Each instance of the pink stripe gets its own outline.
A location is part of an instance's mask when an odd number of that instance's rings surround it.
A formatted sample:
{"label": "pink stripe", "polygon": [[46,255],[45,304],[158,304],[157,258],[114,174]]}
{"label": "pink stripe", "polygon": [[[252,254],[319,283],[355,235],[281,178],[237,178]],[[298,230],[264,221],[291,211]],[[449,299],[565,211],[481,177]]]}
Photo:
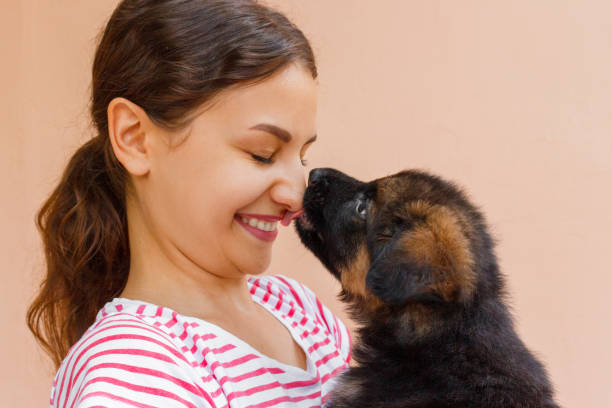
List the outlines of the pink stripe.
{"label": "pink stripe", "polygon": [[[251,360],[259,358],[259,357],[253,354],[249,354],[244,356],[226,363],[220,363],[219,361],[215,361],[214,363],[210,365],[209,369],[214,372],[215,369],[219,366],[221,366],[225,368],[233,367],[242,364]],[[207,364],[203,364],[204,367]]]}
{"label": "pink stripe", "polygon": [[281,386],[285,389],[290,389],[294,388],[311,386],[318,383],[319,379],[320,378],[314,378],[310,380],[298,381],[296,381],[284,384]]}
{"label": "pink stripe", "polygon": [[[213,334],[209,333],[202,336],[196,333],[192,338],[193,345],[191,349],[190,350],[191,353],[195,355],[199,347],[197,341],[198,340],[206,340],[217,337]],[[187,346],[183,346],[183,351],[185,351],[189,348]],[[194,362],[196,366],[198,364]]]}
{"label": "pink stripe", "polygon": [[250,405],[245,408],[264,408],[288,401],[293,402],[298,402],[307,399],[315,398],[321,395],[320,390],[309,395],[294,397],[285,396],[281,397],[261,403],[260,404]]}
{"label": "pink stripe", "polygon": [[347,368],[346,364],[342,366],[338,367],[332,371],[332,372],[325,375],[321,378],[321,384],[323,384],[340,372]]}
{"label": "pink stripe", "polygon": [[279,290],[278,299],[278,301],[274,308],[277,310],[280,310],[283,303],[282,299],[283,299],[284,292],[281,290]]}
{"label": "pink stripe", "polygon": [[143,314],[143,313],[145,309],[146,305],[143,304],[139,306],[136,312],[138,314]]}
{"label": "pink stripe", "polygon": [[154,316],[157,317],[163,316],[162,315],[163,308],[162,306],[158,306],[156,312]]}
{"label": "pink stripe", "polygon": [[113,349],[111,350],[106,350],[95,354],[89,357],[81,367],[74,377],[72,379],[70,386],[73,387],[83,369],[86,367],[91,360],[104,355],[115,354],[132,355],[136,355],[154,358],[155,359],[177,365],[175,361],[165,355],[158,353],[140,349]]}
{"label": "pink stripe", "polygon": [[177,312],[173,311],[175,312],[172,312],[172,319],[170,320],[166,323],[164,325],[169,328],[173,326],[173,325],[177,323]]}
{"label": "pink stripe", "polygon": [[255,293],[259,287],[260,289],[259,283],[259,279],[254,279],[252,285],[250,292],[251,294],[255,294]]}
{"label": "pink stripe", "polygon": [[346,361],[348,363],[350,362],[352,354],[352,337],[349,329],[345,325],[346,333],[348,338],[349,346],[349,350]]}
{"label": "pink stripe", "polygon": [[225,363],[222,364],[222,367],[227,368],[242,364],[251,360],[259,357],[253,354],[249,354],[229,362]]}
{"label": "pink stripe", "polygon": [[172,399],[179,402],[188,407],[193,408],[197,408],[197,406],[190,402],[174,394],[159,388],[136,385],[123,381],[109,377],[97,377],[87,382],[84,386],[85,389],[89,384],[91,384],[99,382],[108,383],[115,385],[124,387],[131,390],[164,397]]}
{"label": "pink stripe", "polygon": [[271,293],[271,281],[267,281],[269,282],[266,285],[266,292],[262,300],[265,303],[267,303],[270,297]]}
{"label": "pink stripe", "polygon": [[[141,408],[157,408],[147,404],[141,403],[125,398],[101,391],[89,393],[84,395],[80,402],[84,401],[89,398],[99,396],[103,396],[113,400],[120,401],[133,406]],[[103,408],[109,408],[105,406],[98,405],[90,408],[94,408],[98,407]]]}
{"label": "pink stripe", "polygon": [[[112,319],[110,318],[104,322],[104,324],[98,326],[97,334],[109,328],[122,327],[130,327],[142,329],[142,330],[153,333],[166,340],[168,345],[174,348],[176,347],[175,343],[171,340],[173,333],[167,333],[160,328],[161,324],[160,322],[154,322],[159,324],[158,325],[152,326],[151,324],[147,323],[140,319]],[[109,326],[120,322],[136,323],[133,325],[123,325]]]}
{"label": "pink stripe", "polygon": [[290,401],[295,402],[303,401],[304,400],[319,397],[321,394],[320,390],[315,392],[311,394],[297,397],[294,397],[290,398]]}
{"label": "pink stripe", "polygon": [[218,354],[220,354],[233,349],[237,347],[233,344],[229,343],[225,345],[224,346],[212,349],[213,353]]}
{"label": "pink stripe", "polygon": [[[263,367],[259,369],[237,376],[233,377],[225,376],[221,377],[219,384],[222,385],[227,382],[237,383],[246,379],[256,377],[263,374],[267,373],[276,374],[281,374],[285,372],[285,371],[279,368],[274,367],[270,368]],[[206,377],[207,378],[213,375]]]}
{"label": "pink stripe", "polygon": [[304,309],[303,303],[302,302],[296,291],[295,291],[293,287],[287,280],[280,276],[276,276],[276,278],[280,280],[286,285],[289,287],[290,291],[300,307],[300,308]]}
{"label": "pink stripe", "polygon": [[318,383],[319,378],[315,378],[307,381],[297,381],[285,384],[282,384],[277,381],[262,385],[253,387],[249,389],[230,393],[226,397],[229,401],[239,397],[251,395],[259,392],[268,390],[280,387],[284,389],[290,389],[294,388],[310,386]]}
{"label": "pink stripe", "polygon": [[330,341],[329,337],[326,337],[325,340],[315,343],[308,348],[308,352],[311,353],[315,350],[316,350],[321,346],[326,345],[330,343]]}
{"label": "pink stripe", "polygon": [[[103,318],[96,322],[95,328],[103,327],[101,326],[112,324],[115,322],[127,322],[138,323],[143,326],[150,326],[149,324],[144,322],[143,319],[127,313],[115,313],[117,314],[110,315],[106,318]],[[123,319],[116,318],[121,316],[130,317]],[[93,331],[94,326],[91,330]]]}
{"label": "pink stripe", "polygon": [[194,342],[198,340],[199,339],[204,341],[207,340],[212,339],[218,337],[214,334],[212,333],[208,333],[203,335],[195,334],[192,338]]}
{"label": "pink stripe", "polygon": [[311,331],[306,330],[301,334],[301,338],[305,338],[312,334],[313,335],[317,334],[320,330],[319,326],[315,326],[315,328]]}
{"label": "pink stripe", "polygon": [[202,350],[201,355],[204,357],[211,352],[216,355],[221,354],[225,352],[233,349],[237,347],[236,346],[232,344],[227,344],[224,346],[216,348],[212,348],[206,347]]}
{"label": "pink stripe", "polygon": [[281,386],[278,381],[274,381],[274,382],[253,387],[246,390],[232,392],[226,395],[227,401],[232,401],[233,399],[254,394],[260,392],[280,387]]}
{"label": "pink stripe", "polygon": [[[127,321],[141,324],[143,328],[146,327],[151,327],[151,324],[144,321],[142,317],[129,313],[121,312],[123,313],[116,313],[108,316],[97,321],[93,327],[97,328],[105,325],[112,324],[115,322],[120,322]],[[160,329],[160,330],[155,331],[161,335],[168,336],[165,332]],[[129,319],[119,319],[117,318],[122,316],[129,317]],[[159,326],[159,322],[154,322],[158,323]]]}
{"label": "pink stripe", "polygon": [[180,340],[183,340],[188,336],[187,327],[190,325],[186,322],[184,322],[183,325],[183,330],[184,330],[180,336],[179,337]]}
{"label": "pink stripe", "polygon": [[260,368],[260,369],[249,372],[232,378],[233,377],[224,376],[219,380],[219,384],[222,385],[228,382],[236,383],[244,380],[247,379],[259,376],[268,372],[265,368]]}
{"label": "pink stripe", "polygon": [[316,303],[321,317],[324,320],[325,324],[324,324],[329,330],[329,324],[327,321],[323,308],[323,306],[318,297],[315,296]]}
{"label": "pink stripe", "polygon": [[[174,344],[168,345],[156,339],[152,336],[148,336],[136,334],[121,334],[108,336],[97,340],[89,345],[81,354],[93,346],[98,344],[106,340],[109,341],[119,339],[140,339],[154,343],[159,345],[184,362],[189,363],[185,356],[179,352]],[[98,334],[109,329],[124,327],[138,328],[157,335],[161,334],[154,330],[144,327],[132,325],[117,325],[115,326],[109,326],[97,331]],[[168,341],[164,336],[158,336],[165,340]],[[73,363],[77,365],[78,359]]]}
{"label": "pink stripe", "polygon": [[324,364],[328,361],[334,357],[338,356],[339,354],[338,350],[333,351],[335,352],[330,353],[319,360],[315,363],[316,367],[318,367],[323,364]]}
{"label": "pink stripe", "polygon": [[339,324],[337,319],[336,316],[333,316],[334,321],[335,325],[334,330],[336,332],[337,336],[337,346],[340,348],[342,345],[342,336],[340,330]]}

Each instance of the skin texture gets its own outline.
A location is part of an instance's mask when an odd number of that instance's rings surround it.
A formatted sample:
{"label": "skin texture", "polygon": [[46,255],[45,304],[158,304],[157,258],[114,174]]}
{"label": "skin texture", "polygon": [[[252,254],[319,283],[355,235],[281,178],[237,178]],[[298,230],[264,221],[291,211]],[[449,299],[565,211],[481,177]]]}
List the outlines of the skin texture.
{"label": "skin texture", "polygon": [[[270,264],[273,242],[265,242],[253,236],[234,220],[235,213],[263,214],[283,217],[287,211],[299,211],[306,186],[305,154],[311,143],[307,143],[316,133],[317,85],[310,73],[298,65],[292,64],[259,83],[226,89],[205,105],[190,127],[179,132],[170,132],[156,125],[140,107],[123,98],[115,98],[108,106],[109,132],[115,154],[129,173],[133,188],[126,200],[131,257],[129,277],[121,296],[166,306],[182,314],[202,318],[226,329],[264,353],[287,364],[306,367],[304,353],[295,343],[284,326],[252,300],[247,289],[247,277],[263,273]],[[293,139],[285,143],[269,132],[248,128],[261,123],[272,124],[288,131]],[[252,154],[273,160],[269,164],[257,161]]]}

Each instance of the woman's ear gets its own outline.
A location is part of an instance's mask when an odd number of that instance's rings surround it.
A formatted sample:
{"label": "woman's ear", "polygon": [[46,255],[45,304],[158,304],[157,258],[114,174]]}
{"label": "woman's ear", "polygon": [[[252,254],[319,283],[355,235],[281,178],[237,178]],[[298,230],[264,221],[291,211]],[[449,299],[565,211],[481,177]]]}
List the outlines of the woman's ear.
{"label": "woman's ear", "polygon": [[149,172],[150,168],[151,151],[150,150],[152,135],[149,133],[151,128],[151,122],[145,111],[137,105],[124,98],[117,97],[110,102],[107,109],[108,129],[109,136],[115,156],[128,172],[136,176],[141,176],[145,175]]}

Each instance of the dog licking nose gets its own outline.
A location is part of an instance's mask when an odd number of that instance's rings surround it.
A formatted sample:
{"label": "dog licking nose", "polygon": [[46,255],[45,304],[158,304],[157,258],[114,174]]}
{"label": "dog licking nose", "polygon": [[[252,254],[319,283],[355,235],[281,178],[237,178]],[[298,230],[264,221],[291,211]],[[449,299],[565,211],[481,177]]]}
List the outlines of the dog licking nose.
{"label": "dog licking nose", "polygon": [[286,212],[282,220],[281,219],[281,224],[284,226],[288,226],[293,219],[298,218],[304,213],[304,209],[303,208],[295,212],[289,211]]}
{"label": "dog licking nose", "polygon": [[294,225],[302,242],[341,284],[340,298],[348,304],[351,316],[360,324],[352,352],[360,368],[352,368],[342,374],[327,406],[331,408],[366,407],[471,407],[493,407],[555,408],[553,390],[543,366],[529,351],[515,332],[511,316],[505,303],[504,279],[498,267],[494,246],[483,215],[458,185],[422,170],[407,170],[367,182],[360,181],[332,168],[319,168],[311,171],[303,202],[304,213]]}

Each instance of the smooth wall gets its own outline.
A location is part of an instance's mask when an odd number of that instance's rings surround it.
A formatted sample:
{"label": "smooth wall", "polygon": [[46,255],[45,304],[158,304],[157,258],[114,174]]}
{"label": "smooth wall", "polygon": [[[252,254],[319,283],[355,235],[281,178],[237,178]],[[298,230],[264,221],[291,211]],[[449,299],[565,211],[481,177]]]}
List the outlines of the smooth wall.
{"label": "smooth wall", "polygon": [[[496,240],[501,269],[506,275],[518,332],[531,350],[546,364],[563,407],[612,407],[612,326],[610,322],[612,195],[612,3],[592,0],[443,1],[273,0],[309,35],[318,58],[320,77],[319,140],[309,149],[309,167],[335,167],[365,181],[409,168],[424,168],[462,184],[484,211]],[[43,275],[44,260],[33,216],[52,189],[73,151],[91,136],[87,114],[91,65],[97,36],[118,1],[114,0],[3,1],[1,14],[2,62],[0,66],[2,124],[0,159],[2,185],[0,251],[3,268],[0,302],[3,327],[0,379],[1,406],[46,407],[55,371],[25,326],[25,312]],[[337,297],[339,286],[289,229],[281,229],[269,273],[286,273],[309,286],[354,329]]]}

